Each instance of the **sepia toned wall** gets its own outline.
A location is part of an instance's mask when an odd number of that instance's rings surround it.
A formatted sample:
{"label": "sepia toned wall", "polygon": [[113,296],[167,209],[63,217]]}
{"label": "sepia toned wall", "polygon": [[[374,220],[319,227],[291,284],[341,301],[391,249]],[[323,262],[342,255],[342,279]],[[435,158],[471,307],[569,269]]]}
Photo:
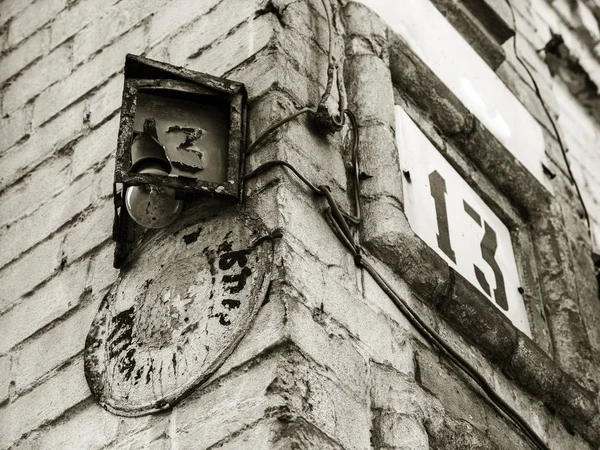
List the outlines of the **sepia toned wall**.
{"label": "sepia toned wall", "polygon": [[[527,449],[532,447],[514,425],[502,416],[469,378],[420,335],[335,236],[322,213],[326,206],[284,168],[275,168],[245,183],[247,205],[271,229],[281,228],[284,236],[276,242],[272,284],[253,326],[229,358],[208,381],[168,412],[137,418],[118,417],[97,406],[86,383],[83,365],[84,341],[99,304],[119,276],[112,266],[113,178],[125,55],[131,53],[242,82],[248,91],[249,142],[278,120],[305,106],[315,107],[326,85],[328,28],[322,1],[262,0],[1,0],[0,9],[0,449],[188,449]],[[552,449],[596,449],[600,444],[600,302],[591,251],[600,252],[600,124],[593,115],[593,97],[585,106],[558,74],[552,75],[540,50],[558,32],[596,87],[600,84],[599,31],[589,15],[600,8],[594,1],[514,0],[519,54],[535,78],[543,98],[569,149],[567,156],[590,217],[590,237],[582,207],[554,132],[529,77],[514,55],[511,38],[501,45],[477,46],[481,30],[461,34],[526,109],[541,130],[545,152],[541,159],[553,176],[539,183],[518,161],[527,155],[511,154],[445,84],[442,74],[422,61],[410,35],[394,29],[393,16],[379,15],[360,2],[333,2],[333,53],[343,72],[344,96],[359,120],[361,169],[368,175],[360,185],[365,215],[359,234],[366,252],[393,287],[450,345],[466,358]],[[529,341],[468,285],[450,281],[450,273],[414,235],[403,212],[402,177],[395,135],[394,105],[401,105],[433,143],[447,148],[447,155],[488,203],[513,211],[529,237],[522,258],[532,276],[532,294],[524,299],[535,329]],[[329,185],[334,198],[348,211],[353,210],[349,127],[326,137],[303,115],[278,130],[246,158],[246,173],[269,159],[288,160],[316,185]],[[437,0],[433,3],[457,29],[461,18],[448,13],[456,2]],[[508,18],[505,2],[488,0],[501,16]],[[336,89],[327,105],[337,109]],[[457,53],[462,64],[477,65]]]}

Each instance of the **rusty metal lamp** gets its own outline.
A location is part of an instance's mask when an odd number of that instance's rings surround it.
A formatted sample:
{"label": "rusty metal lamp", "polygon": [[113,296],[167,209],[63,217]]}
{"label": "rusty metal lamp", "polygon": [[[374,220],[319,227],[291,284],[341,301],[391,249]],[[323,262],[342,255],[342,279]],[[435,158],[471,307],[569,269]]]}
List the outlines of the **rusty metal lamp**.
{"label": "rusty metal lamp", "polygon": [[177,67],[138,56],[127,55],[125,67],[125,79],[115,169],[115,216],[113,236],[116,243],[114,266],[120,268],[125,264],[132,249],[136,247],[148,229],[164,227],[175,221],[186,205],[212,198],[224,203],[239,202],[242,182],[241,177],[245,144],[246,92],[243,84]]}

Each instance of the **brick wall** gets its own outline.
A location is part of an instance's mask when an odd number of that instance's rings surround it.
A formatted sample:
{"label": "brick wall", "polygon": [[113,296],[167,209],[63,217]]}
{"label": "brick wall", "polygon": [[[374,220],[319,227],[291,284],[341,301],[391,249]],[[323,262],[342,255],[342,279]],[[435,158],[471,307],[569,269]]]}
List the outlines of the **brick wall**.
{"label": "brick wall", "polygon": [[[83,374],[82,356],[85,338],[100,301],[118,275],[112,267],[112,185],[125,53],[157,55],[167,51],[166,60],[219,75],[233,69],[250,70],[243,62],[269,45],[278,23],[273,14],[261,15],[262,2],[174,1],[19,1],[7,0],[0,2],[0,66],[2,129],[0,140],[0,280],[0,329],[4,330],[0,339],[0,448],[102,448],[110,444],[160,448],[170,425],[168,417],[127,420],[109,414],[93,402]],[[207,439],[221,440],[239,428],[232,417],[233,425]],[[276,78],[271,79],[262,89],[266,91]],[[222,59],[222,52],[233,56]]]}
{"label": "brick wall", "polygon": [[[317,105],[327,77],[327,27],[321,1],[257,0],[0,0],[0,99],[2,122],[0,151],[0,449],[76,448],[221,449],[261,448],[378,449],[529,448],[526,439],[502,417],[465,376],[430,347],[367,274],[357,269],[351,255],[332,233],[321,212],[325,205],[315,198],[284,169],[274,169],[247,183],[247,204],[272,228],[281,227],[285,233],[276,246],[273,284],[251,330],[228,359],[209,380],[169,412],[138,418],[112,416],[93,401],[84,377],[82,353],[87,332],[100,302],[119,274],[112,266],[112,185],[125,53],[134,53],[245,83],[249,96],[249,141],[272,123],[300,107]],[[395,148],[389,109],[394,104],[387,45],[388,30],[378,17],[352,2],[334,2],[334,54],[343,66],[350,104],[358,107],[361,134],[366,142]],[[542,3],[515,1],[522,57],[528,61],[570,147],[569,157],[600,241],[599,128],[550,74],[536,50],[546,42],[550,15]],[[600,314],[589,255],[591,247],[578,204],[550,129],[526,75],[505,43],[506,59],[497,73],[546,130],[549,155],[556,165],[558,192],[577,279],[577,314],[583,316],[585,343],[591,350],[587,368],[600,374]],[[403,278],[381,262],[378,267],[407,301],[477,368],[494,387],[554,449],[590,449],[594,438],[584,436],[513,380],[428,305]],[[350,211],[348,169],[349,128],[327,138],[316,132],[306,117],[287,124],[247,158],[247,171],[272,158],[288,160],[317,184],[327,184],[343,207]],[[383,190],[396,209],[401,202],[401,187],[391,182],[368,188],[365,195],[375,199]],[[373,149],[365,144],[360,150],[370,170],[390,170],[365,157]],[[595,378],[572,367],[561,367],[582,379]]]}
{"label": "brick wall", "polygon": [[[552,33],[561,35],[567,45],[593,81],[600,82],[600,60],[593,53],[594,44],[589,47],[584,44],[587,38],[598,41],[598,24],[586,20],[584,25],[579,17],[588,15],[589,11],[585,1],[578,4],[559,1],[547,2],[534,0],[530,2],[515,2],[515,11],[518,19],[517,28],[519,41],[523,49],[519,54],[528,64],[532,73],[541,89],[543,98],[560,131],[574,178],[580,190],[590,221],[591,243],[585,224],[581,219],[584,215],[582,207],[565,167],[564,159],[553,131],[547,135],[547,151],[556,168],[560,168],[558,178],[563,186],[557,193],[559,198],[563,198],[562,213],[569,230],[569,246],[575,263],[580,304],[587,334],[592,345],[596,364],[598,360],[600,319],[597,303],[597,286],[582,273],[590,270],[589,261],[590,245],[597,254],[600,240],[600,220],[598,170],[600,151],[600,125],[588,109],[570,93],[565,81],[557,74],[552,75],[544,63],[544,51],[538,51],[550,40]],[[534,112],[539,106],[539,99],[527,99],[520,95],[521,100],[536,117]],[[507,43],[505,47],[507,54],[506,66],[518,64],[512,59],[514,53]],[[524,84],[531,93],[531,80],[523,76]]]}

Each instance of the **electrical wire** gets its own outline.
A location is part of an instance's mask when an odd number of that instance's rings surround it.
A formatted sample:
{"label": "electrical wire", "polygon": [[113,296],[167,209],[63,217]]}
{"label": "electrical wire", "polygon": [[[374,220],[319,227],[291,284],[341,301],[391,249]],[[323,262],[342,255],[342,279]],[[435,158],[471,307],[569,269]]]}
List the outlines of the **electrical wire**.
{"label": "electrical wire", "polygon": [[[321,0],[325,12],[328,29],[328,47],[327,54],[328,64],[326,88],[315,111],[309,107],[305,107],[289,115],[267,128],[246,150],[246,154],[250,154],[272,133],[286,123],[303,114],[309,114],[313,117],[329,123],[324,124],[325,128],[338,130],[342,128],[344,124],[344,114],[349,116],[354,125],[356,125],[356,120],[352,112],[345,108],[345,101],[341,91],[342,89],[342,82],[340,73],[335,64],[333,56],[333,34],[331,17],[326,0]],[[325,104],[330,96],[334,79],[334,72],[338,74],[337,84],[339,95],[339,99],[340,119],[330,115],[327,110]],[[354,127],[353,133],[357,134],[357,127]],[[355,136],[355,143],[357,141]]]}
{"label": "electrical wire", "polygon": [[449,359],[468,375],[484,392],[494,405],[501,412],[519,428],[520,428],[531,442],[537,447],[544,450],[550,450],[543,440],[539,437],[526,421],[499,395],[494,390],[483,376],[467,361],[443,340],[443,338],[416,314],[410,307],[394,290],[389,284],[364,257],[360,259],[360,264],[372,277],[414,327],[432,344],[441,351]]}
{"label": "electrical wire", "polygon": [[[360,245],[354,237],[349,225],[360,225],[362,217],[360,194],[360,170],[358,154],[359,144],[358,124],[354,113],[346,108],[341,90],[343,81],[332,56],[332,25],[330,13],[325,0],[322,1],[328,23],[329,39],[327,79],[326,88],[316,111],[307,107],[295,112],[267,128],[249,147],[247,153],[250,153],[273,132],[299,115],[309,113],[318,119],[319,113],[327,115],[326,119],[332,122],[325,129],[340,131],[345,124],[346,116],[350,121],[352,137],[351,155],[353,168],[354,202],[355,215],[344,212],[335,201],[328,186],[324,185],[315,186],[291,164],[282,160],[271,160],[260,165],[243,177],[245,181],[277,166],[286,167],[315,194],[325,198],[329,206],[325,211],[326,218],[336,236],[351,253],[357,266],[363,268],[375,281],[412,325],[428,342],[439,350],[480,387],[492,404],[523,432],[526,437],[540,450],[550,450],[543,440],[537,435],[524,418],[519,415],[503,398],[498,395],[484,377],[464,358],[456,351],[401,298],[393,288],[362,254]],[[340,100],[338,117],[328,114],[325,104],[330,95],[333,84],[333,77],[336,70],[338,75],[337,84]],[[533,81],[538,95],[554,127],[566,161],[566,155],[556,128],[542,99],[536,84],[529,70],[525,67]],[[515,21],[514,11],[508,0],[510,8]]]}
{"label": "electrical wire", "polygon": [[317,187],[312,183],[290,164],[280,160],[275,160],[264,163],[245,176],[244,179],[249,179],[275,166],[283,166],[288,168],[305,184],[316,194],[324,196],[330,207],[324,212],[335,234],[354,256],[355,263],[366,270],[401,312],[424,338],[439,350],[459,368],[469,376],[483,391],[492,403],[510,420],[514,423],[537,448],[544,450],[551,450],[521,416],[501,397],[494,390],[484,377],[467,361],[457,352],[404,301],[366,258],[360,253],[360,247],[355,241],[344,214],[334,200],[328,187],[323,185]]}
{"label": "electrical wire", "polygon": [[332,89],[333,81],[333,77],[335,69],[335,62],[333,56],[332,50],[333,46],[333,37],[332,22],[328,6],[326,0],[321,0],[325,12],[328,29],[328,64],[327,73],[328,77],[327,81],[326,88],[320,100],[318,109],[322,108],[325,104],[330,95]]}
{"label": "electrical wire", "polygon": [[271,168],[277,166],[283,166],[289,169],[306,185],[316,194],[320,194],[320,189],[316,187],[297,170],[294,166],[287,162],[282,160],[271,160],[260,165],[252,171],[244,176],[244,180],[250,179],[267,170]]}
{"label": "electrical wire", "polygon": [[274,124],[268,128],[249,146],[246,152],[248,154],[252,153],[257,146],[261,143],[272,133],[286,123],[299,116],[303,114],[309,113],[314,114],[314,111],[310,108],[306,107],[289,115],[283,119]]}
{"label": "electrical wire", "polygon": [[510,0],[505,0],[510,10],[515,34],[513,40],[513,47],[515,54],[517,60],[525,70],[533,84],[535,93],[539,100],[552,127],[561,150],[562,155],[572,184],[574,185],[582,207],[587,224],[588,232],[591,237],[591,223],[590,216],[584,201],[578,184],[575,178],[568,160],[566,147],[563,142],[556,124],[544,100],[538,85],[532,73],[520,56],[517,47],[517,41],[518,31],[515,12],[512,4]]}

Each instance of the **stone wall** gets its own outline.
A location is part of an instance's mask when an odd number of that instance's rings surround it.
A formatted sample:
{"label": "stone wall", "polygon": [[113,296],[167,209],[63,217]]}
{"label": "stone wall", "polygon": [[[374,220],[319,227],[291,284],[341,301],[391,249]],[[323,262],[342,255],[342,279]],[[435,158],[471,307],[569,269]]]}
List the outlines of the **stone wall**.
{"label": "stone wall", "polygon": [[[112,266],[112,186],[125,53],[132,53],[243,82],[248,90],[249,142],[271,124],[303,106],[316,107],[326,83],[328,32],[321,1],[259,0],[110,0],[4,0],[0,2],[0,67],[2,130],[0,142],[0,449],[64,448],[239,449],[245,448],[392,449],[528,449],[528,442],[467,377],[424,339],[336,238],[323,215],[326,203],[312,194],[286,169],[275,168],[246,183],[247,205],[272,229],[281,228],[284,236],[275,244],[275,266],[271,288],[252,328],[225,363],[203,385],[168,412],[137,418],[112,416],[94,402],[83,375],[83,347],[91,320],[119,273]],[[530,342],[507,325],[511,348],[496,353],[495,340],[469,332],[498,318],[484,313],[468,322],[438,306],[438,296],[451,297],[450,305],[479,304],[467,285],[463,291],[446,290],[448,280],[430,281],[423,243],[403,248],[405,241],[377,241],[382,232],[411,234],[402,210],[402,191],[394,133],[393,104],[402,104],[434,139],[448,140],[455,152],[476,163],[473,179],[490,188],[492,201],[502,203],[508,188],[492,177],[465,145],[450,140],[437,118],[400,84],[402,40],[366,6],[351,2],[333,2],[333,53],[343,70],[348,103],[359,117],[362,169],[370,176],[361,186],[367,221],[359,231],[376,266],[397,291],[449,344],[464,356],[553,449],[593,449],[600,444],[598,388],[600,368],[600,307],[591,256],[592,244],[579,202],[555,138],[526,73],[511,52],[511,39],[502,46],[507,59],[495,71],[543,127],[554,193],[543,201],[553,220],[538,225],[553,236],[545,253],[543,234],[529,254],[538,266],[554,250],[557,263],[541,275],[550,293],[536,296],[542,311],[538,332]],[[551,76],[538,50],[547,42],[549,29],[562,33],[593,79],[597,79],[600,65],[569,30],[573,28],[559,2],[515,0],[519,51],[531,69],[570,149],[568,156],[592,221],[596,246],[600,240],[599,127],[557,78]],[[345,210],[351,210],[350,129],[324,137],[305,115],[279,129],[246,159],[246,172],[271,159],[288,160],[316,185],[325,184]],[[438,116],[454,118],[466,108],[451,95],[436,103]],[[423,76],[414,78],[416,92],[445,92],[425,66]],[[509,201],[524,205],[536,201],[526,184]],[[520,171],[514,180],[529,180]],[[336,93],[328,104],[337,107]]]}

